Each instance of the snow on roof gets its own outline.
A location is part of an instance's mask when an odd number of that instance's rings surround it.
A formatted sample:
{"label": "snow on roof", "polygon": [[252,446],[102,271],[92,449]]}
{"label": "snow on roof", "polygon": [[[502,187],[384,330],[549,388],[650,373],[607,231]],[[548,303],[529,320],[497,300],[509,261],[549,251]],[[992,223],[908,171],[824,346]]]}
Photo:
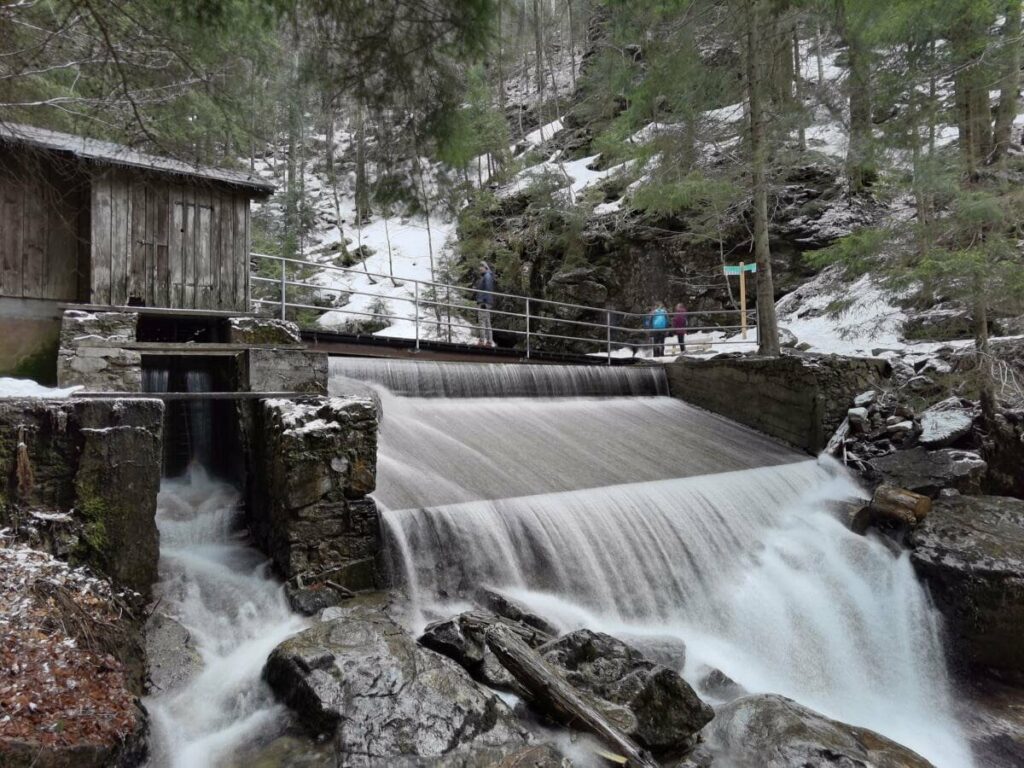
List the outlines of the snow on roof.
{"label": "snow on roof", "polygon": [[84,160],[143,169],[155,172],[191,176],[242,187],[261,195],[272,194],[275,186],[247,172],[198,165],[175,159],[145,154],[120,144],[26,125],[0,122],[0,144],[25,145],[48,151],[67,153]]}

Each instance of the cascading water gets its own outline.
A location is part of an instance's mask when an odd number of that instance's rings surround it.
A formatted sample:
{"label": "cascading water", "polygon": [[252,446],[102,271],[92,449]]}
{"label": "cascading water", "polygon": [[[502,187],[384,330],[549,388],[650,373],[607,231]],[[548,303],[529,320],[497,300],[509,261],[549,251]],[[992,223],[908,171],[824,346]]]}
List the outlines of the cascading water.
{"label": "cascading water", "polygon": [[247,543],[239,526],[240,496],[232,486],[210,478],[197,464],[183,477],[163,480],[158,500],[157,522],[160,533],[160,579],[156,591],[161,610],[188,629],[203,663],[200,672],[177,689],[154,694],[145,702],[153,721],[152,768],[200,768],[217,765],[240,744],[248,744],[278,729],[287,716],[260,677],[267,657],[276,645],[304,626],[302,619],[290,611],[281,584],[270,577],[268,561]]}
{"label": "cascading water", "polygon": [[[241,520],[241,494],[230,484],[210,477],[204,468],[213,456],[213,412],[210,401],[194,400],[179,404],[181,417],[167,428],[184,432],[176,436],[193,459],[184,476],[163,479],[158,499],[156,520],[160,535],[159,581],[155,589],[159,610],[180,623],[190,634],[203,666],[193,677],[171,690],[154,692],[145,702],[152,718],[151,768],[203,768],[222,764],[240,745],[248,745],[280,729],[289,718],[260,677],[271,649],[304,626],[303,619],[290,611],[281,584],[271,577],[268,560],[248,544]],[[212,390],[209,372],[191,370],[184,373],[184,388],[192,393]],[[167,369],[147,369],[144,383],[147,391],[167,392],[169,376]]]}
{"label": "cascading water", "polygon": [[[843,470],[833,463],[810,461],[751,431],[666,397],[578,397],[621,394],[619,381],[601,393],[591,368],[578,389],[573,377],[530,391],[530,382],[558,379],[557,368],[538,375],[527,366],[432,366],[414,373],[391,362],[333,363],[332,389],[349,390],[352,378],[375,383],[382,406],[377,499],[382,508],[396,574],[409,588],[416,623],[454,612],[444,601],[469,596],[480,585],[500,589],[567,629],[587,627],[620,636],[677,636],[687,643],[686,676],[694,683],[713,666],[750,691],[782,693],[833,718],[876,730],[918,751],[939,766],[970,766],[970,755],[954,717],[938,621],[905,556],[895,557],[879,542],[850,533],[828,509],[831,502],[862,495]],[[494,396],[507,380],[518,395],[544,394],[544,399]],[[425,391],[431,399],[398,395],[378,387],[383,381],[410,395]]]}

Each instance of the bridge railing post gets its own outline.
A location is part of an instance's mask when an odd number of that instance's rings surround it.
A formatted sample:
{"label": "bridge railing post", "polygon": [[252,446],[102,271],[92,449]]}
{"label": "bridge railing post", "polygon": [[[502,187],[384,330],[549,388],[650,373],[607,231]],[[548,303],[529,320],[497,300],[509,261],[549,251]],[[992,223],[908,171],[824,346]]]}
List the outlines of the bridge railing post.
{"label": "bridge railing post", "polygon": [[607,355],[607,364],[611,366],[612,360],[612,335],[611,310],[606,310],[606,333]]}
{"label": "bridge railing post", "polygon": [[530,341],[531,324],[530,299],[526,296],[525,301],[525,321],[526,325],[525,332],[525,355],[526,359],[530,359],[531,349],[531,339]]}
{"label": "bridge railing post", "polygon": [[283,322],[286,318],[286,262],[283,258],[280,261],[281,266],[280,289],[280,318]]}
{"label": "bridge railing post", "polygon": [[415,348],[418,352],[420,348],[420,315],[419,292],[419,281],[414,282],[414,305],[415,327]]}

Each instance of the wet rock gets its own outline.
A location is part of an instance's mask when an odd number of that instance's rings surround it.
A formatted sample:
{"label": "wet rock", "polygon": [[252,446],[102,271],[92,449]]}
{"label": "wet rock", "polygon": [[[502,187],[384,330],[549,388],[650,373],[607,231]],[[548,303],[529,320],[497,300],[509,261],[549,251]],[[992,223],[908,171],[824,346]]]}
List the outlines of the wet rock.
{"label": "wet rock", "polygon": [[921,433],[919,437],[919,443],[927,448],[942,448],[953,444],[971,433],[976,415],[975,410],[969,406],[964,406],[959,398],[950,398],[931,407],[921,414]]}
{"label": "wet rock", "polygon": [[623,635],[621,639],[641,652],[644,657],[655,663],[680,672],[686,663],[686,643],[677,637],[667,636],[653,636]]}
{"label": "wet rock", "polygon": [[497,660],[485,642],[486,630],[494,624],[500,623],[510,628],[531,647],[535,648],[551,640],[552,636],[523,623],[491,613],[482,611],[470,611],[453,618],[428,624],[419,640],[421,645],[446,656],[459,663],[476,679],[492,687],[508,690],[517,691],[518,687],[512,677]]}
{"label": "wet rock", "polygon": [[558,628],[542,617],[532,612],[524,605],[495,590],[482,588],[477,593],[476,598],[482,607],[500,616],[525,624],[553,637],[559,634]]}
{"label": "wet rock", "polygon": [[326,608],[339,605],[347,597],[328,585],[320,584],[302,588],[286,583],[285,594],[292,610],[306,616],[313,616]]}
{"label": "wet rock", "polygon": [[701,691],[711,697],[720,701],[730,701],[747,694],[747,690],[719,669],[713,668],[700,679],[698,686]]}
{"label": "wet rock", "polygon": [[420,647],[387,613],[383,599],[377,595],[357,598],[343,606],[325,610],[322,622],[279,645],[270,656],[263,674],[277,695],[295,711],[305,727],[333,738],[338,765],[489,765],[527,745],[527,736],[507,706],[496,696],[479,687],[458,664],[448,658]]}
{"label": "wet rock", "polygon": [[329,742],[319,742],[307,737],[294,734],[286,734],[272,740],[269,744],[253,749],[243,749],[228,762],[225,768],[336,768],[337,762],[333,744]]}
{"label": "wet rock", "polygon": [[868,462],[873,474],[891,484],[935,498],[943,488],[953,487],[963,493],[976,493],[980,491],[981,483],[987,468],[986,462],[976,453],[952,449],[943,449],[936,451],[928,451],[920,447],[903,450],[873,459]]}
{"label": "wet rock", "polygon": [[160,612],[151,615],[145,626],[145,642],[149,681],[152,689],[156,691],[169,691],[188,681],[202,669],[203,662],[190,632],[178,621]]}
{"label": "wet rock", "polygon": [[1024,681],[1024,644],[1020,641],[1024,622],[1024,501],[1007,497],[981,496],[956,496],[937,499],[931,513],[911,535],[909,543],[913,549],[911,561],[946,619],[947,629],[959,658],[971,666],[989,669],[1019,681]]}
{"label": "wet rock", "polygon": [[625,707],[635,716],[637,723],[635,732],[629,734],[641,744],[656,752],[682,752],[694,745],[696,733],[714,717],[713,711],[676,672],[646,659],[640,651],[606,634],[580,630],[541,646],[539,650],[544,660],[564,670],[566,680],[577,688],[614,704]]}
{"label": "wet rock", "polygon": [[563,757],[556,748],[548,744],[544,744],[524,748],[506,757],[496,764],[494,768],[569,768],[573,765],[568,759]]}
{"label": "wet rock", "polygon": [[835,766],[870,766],[874,768],[931,768],[931,763],[910,750],[872,731],[830,719],[777,694],[745,696],[718,709],[714,720],[704,733],[709,749],[715,753],[714,765],[721,763],[736,768],[831,768]]}

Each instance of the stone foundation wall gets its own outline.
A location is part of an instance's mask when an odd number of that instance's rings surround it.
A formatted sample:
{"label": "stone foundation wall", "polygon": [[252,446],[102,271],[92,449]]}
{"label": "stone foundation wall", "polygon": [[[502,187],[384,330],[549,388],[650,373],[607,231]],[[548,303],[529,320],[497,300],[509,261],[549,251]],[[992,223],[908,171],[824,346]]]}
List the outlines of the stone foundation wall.
{"label": "stone foundation wall", "polygon": [[92,312],[69,310],[63,314],[57,363],[58,384],[62,387],[80,385],[91,391],[113,391],[142,392],[142,361],[140,352],[122,348],[121,344],[137,341],[138,314],[131,312]]}
{"label": "stone foundation wall", "polygon": [[282,575],[300,587],[325,579],[350,590],[367,589],[379,585],[380,525],[376,504],[366,496],[376,488],[377,416],[374,403],[368,398],[309,397],[296,400],[267,399],[256,405],[247,439],[252,444],[249,491],[250,528],[260,548],[270,556]]}
{"label": "stone foundation wall", "polygon": [[833,356],[787,355],[777,358],[755,357],[726,357],[707,360],[680,360],[666,366],[670,389],[673,396],[746,425],[812,453],[819,452],[842,421],[854,396],[875,386],[890,374],[888,363],[882,360]]}
{"label": "stone foundation wall", "polygon": [[61,558],[88,564],[111,577],[118,584],[148,595],[157,576],[158,544],[155,511],[161,471],[161,436],[163,403],[151,399],[92,400],[83,398],[74,400],[0,399],[0,525],[14,528],[21,537]]}

